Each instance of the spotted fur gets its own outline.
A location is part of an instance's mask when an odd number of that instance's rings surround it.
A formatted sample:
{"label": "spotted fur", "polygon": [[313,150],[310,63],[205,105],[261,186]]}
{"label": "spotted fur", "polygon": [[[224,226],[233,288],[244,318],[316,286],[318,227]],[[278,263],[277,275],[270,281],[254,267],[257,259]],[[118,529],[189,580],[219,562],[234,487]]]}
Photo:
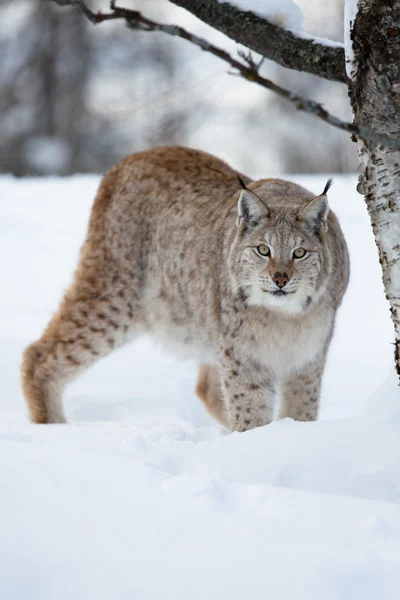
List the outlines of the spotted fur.
{"label": "spotted fur", "polygon": [[[242,174],[243,190],[236,172],[219,159],[199,151],[179,147],[156,149],[128,157],[104,176],[94,202],[87,235],[73,281],[56,313],[40,339],[26,349],[21,369],[22,385],[32,421],[39,423],[65,423],[61,397],[66,384],[102,357],[146,331],[185,357],[195,357],[201,364],[196,392],[213,416],[231,430],[241,431],[269,423],[273,417],[276,398],[281,395],[280,415],[302,420],[314,420],[317,416],[321,379],[337,310],[347,285],[349,268],[346,245],[335,215],[328,209],[326,193],[316,198],[298,185],[277,179],[266,179],[252,182]],[[293,249],[300,246],[308,250],[307,258],[293,259]],[[261,256],[256,248],[262,244],[271,249],[269,256]]]}

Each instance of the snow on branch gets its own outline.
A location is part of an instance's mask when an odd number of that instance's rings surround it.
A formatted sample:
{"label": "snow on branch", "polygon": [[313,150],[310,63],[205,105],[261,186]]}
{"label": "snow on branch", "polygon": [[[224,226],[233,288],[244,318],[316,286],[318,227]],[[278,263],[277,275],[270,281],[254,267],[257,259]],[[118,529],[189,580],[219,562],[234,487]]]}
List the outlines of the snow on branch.
{"label": "snow on branch", "polygon": [[300,30],[291,30],[291,33],[297,38],[310,41],[315,44],[323,45],[327,47],[335,48],[344,50],[344,43],[336,41],[325,38],[321,38]]}
{"label": "snow on branch", "polygon": [[[286,68],[310,73],[329,80],[346,82],[344,49],[342,45],[333,44],[328,40],[303,36],[296,31],[288,31],[301,29],[301,23],[295,13],[282,10],[278,15],[278,7],[284,0],[232,0],[228,2],[216,0],[169,0],[170,2],[185,9],[205,23],[218,30],[233,40]],[[270,4],[276,7],[275,14],[272,8],[268,9]],[[267,19],[266,15],[272,16],[273,22]],[[279,23],[279,14],[283,15]],[[287,8],[288,0],[284,2]],[[266,5],[262,10],[261,4]]]}
{"label": "snow on branch", "polygon": [[261,76],[259,70],[262,61],[258,63],[254,61],[250,53],[239,52],[240,60],[233,58],[229,53],[181,27],[176,25],[158,23],[145,17],[138,11],[117,6],[114,0],[110,4],[111,11],[108,13],[91,11],[83,0],[53,0],[58,4],[75,6],[94,24],[99,24],[106,21],[122,19],[128,28],[144,31],[156,31],[163,32],[169,35],[185,39],[205,51],[219,58],[236,70],[236,74],[245,79],[272,91],[294,105],[296,109],[316,117],[339,129],[343,130],[362,140],[397,150],[400,149],[400,139],[393,139],[386,135],[374,132],[367,127],[350,123],[343,121],[326,111],[321,104],[294,93]]}

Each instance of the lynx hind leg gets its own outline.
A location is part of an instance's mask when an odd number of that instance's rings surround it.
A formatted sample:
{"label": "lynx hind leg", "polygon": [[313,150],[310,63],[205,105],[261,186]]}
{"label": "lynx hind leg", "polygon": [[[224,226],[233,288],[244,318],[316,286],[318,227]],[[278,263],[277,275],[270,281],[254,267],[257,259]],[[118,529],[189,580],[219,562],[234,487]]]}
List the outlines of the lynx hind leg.
{"label": "lynx hind leg", "polygon": [[125,291],[115,283],[111,294],[107,294],[107,286],[102,285],[103,293],[98,295],[83,290],[78,281],[66,295],[58,311],[48,326],[42,337],[25,350],[21,370],[22,387],[29,410],[31,420],[35,423],[64,423],[65,419],[62,406],[62,392],[67,383],[100,359],[124,343],[128,335],[131,339],[134,329],[134,318],[135,310],[131,301],[125,300]]}
{"label": "lynx hind leg", "polygon": [[225,427],[228,427],[228,420],[223,401],[221,390],[220,376],[215,366],[210,365],[200,364],[196,389],[196,393],[197,395],[204,405],[208,413],[218,422]]}
{"label": "lynx hind leg", "polygon": [[22,386],[32,421],[36,423],[58,423],[65,422],[61,399],[62,392],[66,384],[101,358],[138,333],[143,323],[139,308],[140,264],[134,260],[141,240],[128,229],[132,224],[115,212],[120,204],[113,205],[112,200],[120,167],[116,166],[103,177],[92,210],[87,238],[81,252],[80,262],[73,283],[61,303],[60,307],[40,339],[25,350],[21,370]]}

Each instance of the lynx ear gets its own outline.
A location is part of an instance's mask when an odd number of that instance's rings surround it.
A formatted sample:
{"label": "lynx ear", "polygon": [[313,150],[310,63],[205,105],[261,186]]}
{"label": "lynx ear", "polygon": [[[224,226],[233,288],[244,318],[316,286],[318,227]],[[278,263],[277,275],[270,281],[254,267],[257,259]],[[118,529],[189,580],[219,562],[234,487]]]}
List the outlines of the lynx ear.
{"label": "lynx ear", "polygon": [[332,184],[332,179],[329,178],[322,194],[316,197],[303,206],[298,213],[298,219],[307,222],[314,230],[317,235],[327,231],[327,219],[329,211],[329,207],[327,193]]}
{"label": "lynx ear", "polygon": [[238,218],[237,223],[238,225],[241,219],[251,224],[256,224],[261,217],[268,215],[268,210],[267,208],[256,194],[247,188],[241,191],[238,203]]}

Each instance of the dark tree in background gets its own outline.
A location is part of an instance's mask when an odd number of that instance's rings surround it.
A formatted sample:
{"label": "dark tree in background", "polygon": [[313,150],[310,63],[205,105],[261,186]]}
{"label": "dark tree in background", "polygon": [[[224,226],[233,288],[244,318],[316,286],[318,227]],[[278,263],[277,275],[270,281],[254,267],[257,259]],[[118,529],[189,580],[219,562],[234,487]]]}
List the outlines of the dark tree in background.
{"label": "dark tree in background", "polygon": [[[156,144],[184,143],[190,117],[189,105],[173,101],[174,93],[161,111],[151,107],[158,99],[153,90],[173,90],[177,69],[177,58],[174,49],[160,36],[151,38],[140,33],[138,43],[132,44],[129,32],[119,27],[104,33],[93,30],[75,9],[65,12],[48,0],[0,0],[0,136],[0,172],[9,172],[17,176],[55,174],[66,175],[78,172],[102,172],[128,153]],[[117,97],[106,95],[110,87],[118,92]],[[129,99],[121,106],[123,97]]]}
{"label": "dark tree in background", "polygon": [[[157,145],[179,144],[195,146],[217,154],[251,173],[293,172],[354,172],[356,167],[356,149],[345,134],[331,129],[305,115],[299,115],[293,107],[265,94],[255,104],[233,77],[222,78],[219,65],[189,46],[182,52],[181,42],[157,33],[132,32],[116,23],[109,23],[105,28],[94,28],[72,8],[64,10],[49,0],[0,0],[0,133],[2,141],[0,152],[0,172],[10,172],[17,175],[68,174],[79,172],[103,172],[126,154]],[[285,69],[267,60],[262,70],[273,79],[306,95],[311,88],[315,97],[330,104],[344,117],[350,117],[345,87],[309,74]],[[334,40],[341,37],[343,0],[330,0],[328,26],[324,15],[314,9],[314,32],[323,27]],[[136,0],[131,5],[156,15],[158,19],[170,20],[174,6],[165,2]],[[106,0],[88,0],[87,5],[92,8],[108,8]],[[313,154],[302,151],[313,138]],[[240,104],[233,96],[238,89],[244,98]]]}
{"label": "dark tree in background", "polygon": [[24,17],[15,19],[21,6],[3,0],[0,4],[2,30],[5,34],[0,41],[0,82],[1,86],[0,103],[1,123],[0,170],[18,175],[30,175],[46,173],[70,174],[79,169],[84,132],[83,127],[86,118],[85,105],[85,93],[88,74],[88,46],[85,31],[86,25],[74,10],[63,16],[50,3],[39,0],[32,0],[27,4]]}

